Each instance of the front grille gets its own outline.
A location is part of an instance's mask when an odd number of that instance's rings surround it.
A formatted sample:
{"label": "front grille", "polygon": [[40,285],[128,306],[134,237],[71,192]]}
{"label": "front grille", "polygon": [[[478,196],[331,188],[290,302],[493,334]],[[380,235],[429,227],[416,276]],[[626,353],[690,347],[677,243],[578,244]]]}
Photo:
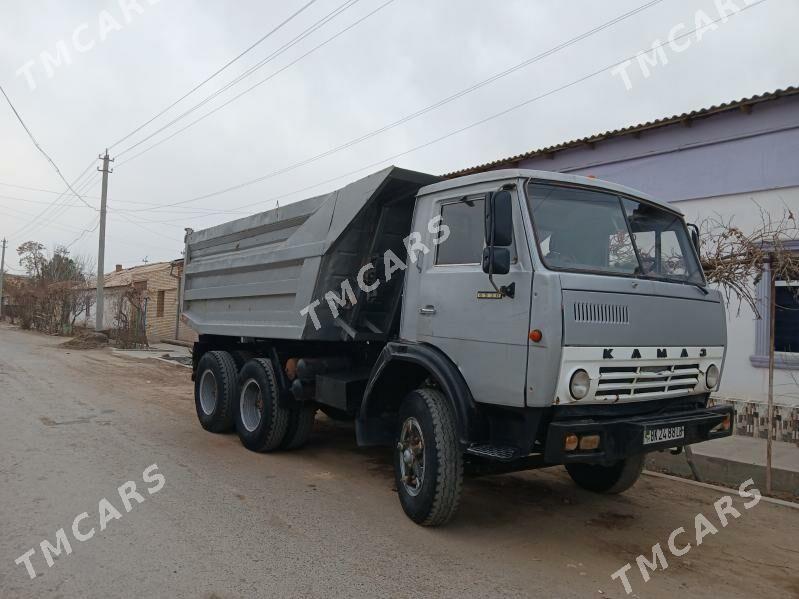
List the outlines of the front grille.
{"label": "front grille", "polygon": [[615,324],[629,324],[629,319],[628,306],[621,304],[613,304],[582,302],[575,302],[573,306],[575,322],[586,323]]}
{"label": "front grille", "polygon": [[672,396],[686,395],[691,392],[698,383],[701,372],[698,364],[665,364],[654,366],[625,366],[601,367],[595,397],[614,400],[621,399]]}

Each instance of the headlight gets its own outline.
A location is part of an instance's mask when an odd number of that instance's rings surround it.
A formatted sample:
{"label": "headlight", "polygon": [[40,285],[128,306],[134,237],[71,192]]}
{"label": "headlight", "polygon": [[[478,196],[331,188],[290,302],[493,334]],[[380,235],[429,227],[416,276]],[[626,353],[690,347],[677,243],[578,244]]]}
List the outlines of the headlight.
{"label": "headlight", "polygon": [[588,394],[590,386],[590,378],[588,374],[585,370],[580,369],[573,374],[570,381],[569,388],[572,397],[577,400],[584,398]]}
{"label": "headlight", "polygon": [[719,369],[715,364],[711,364],[707,369],[705,376],[706,378],[706,387],[711,390],[715,388],[719,381]]}

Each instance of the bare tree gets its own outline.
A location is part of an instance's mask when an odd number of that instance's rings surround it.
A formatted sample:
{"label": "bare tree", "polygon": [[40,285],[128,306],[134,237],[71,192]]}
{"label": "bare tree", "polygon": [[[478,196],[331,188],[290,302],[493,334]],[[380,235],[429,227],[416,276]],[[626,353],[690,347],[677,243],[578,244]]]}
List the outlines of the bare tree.
{"label": "bare tree", "polygon": [[46,253],[42,244],[34,241],[28,241],[19,246],[17,251],[28,276],[13,292],[19,312],[20,323],[23,328],[32,328],[52,334],[64,334],[71,333],[78,316],[88,310],[93,301],[89,293],[90,261],[81,257],[71,257],[66,247],[56,247],[50,256]]}
{"label": "bare tree", "polygon": [[[758,318],[762,318],[761,310],[769,310],[769,369],[768,376],[766,485],[768,494],[772,492],[772,441],[774,425],[774,380],[776,300],[776,281],[795,282],[799,273],[799,257],[791,247],[799,238],[799,230],[793,213],[786,208],[781,215],[775,216],[760,208],[760,223],[747,233],[734,224],[732,217],[725,219],[718,215],[700,223],[701,259],[703,268],[709,282],[718,286],[724,295],[727,303],[737,302],[739,314],[742,305],[748,305]],[[769,277],[770,299],[769,305],[763,307],[756,293],[756,285],[764,275]]]}

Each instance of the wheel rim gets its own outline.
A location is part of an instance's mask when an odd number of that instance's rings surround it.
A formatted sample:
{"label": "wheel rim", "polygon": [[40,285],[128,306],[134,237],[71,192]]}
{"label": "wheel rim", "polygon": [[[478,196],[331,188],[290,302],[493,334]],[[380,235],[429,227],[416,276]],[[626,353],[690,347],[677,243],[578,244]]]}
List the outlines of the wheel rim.
{"label": "wheel rim", "polygon": [[212,371],[209,369],[204,371],[200,383],[200,402],[202,411],[207,415],[211,416],[214,412],[217,404],[217,386],[215,376]]}
{"label": "wheel rim", "polygon": [[415,418],[411,417],[404,421],[400,433],[397,447],[400,469],[400,479],[403,486],[409,495],[414,496],[418,495],[421,490],[424,481],[425,465],[425,443],[420,424]]}
{"label": "wheel rim", "polygon": [[240,412],[242,424],[247,431],[252,432],[258,427],[263,417],[264,403],[261,388],[255,379],[249,379],[243,385],[240,397]]}

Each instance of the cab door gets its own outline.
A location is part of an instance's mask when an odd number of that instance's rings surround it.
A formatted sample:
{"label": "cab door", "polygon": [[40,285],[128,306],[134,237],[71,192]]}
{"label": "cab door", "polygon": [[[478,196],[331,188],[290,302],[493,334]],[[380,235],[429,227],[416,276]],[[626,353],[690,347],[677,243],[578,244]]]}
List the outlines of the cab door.
{"label": "cab door", "polygon": [[514,297],[498,298],[481,265],[484,242],[484,208],[487,195],[498,188],[499,183],[493,182],[465,193],[462,189],[431,198],[423,198],[417,209],[417,223],[440,217],[440,227],[448,227],[449,235],[420,260],[419,267],[409,266],[411,276],[419,279],[416,301],[417,319],[416,336],[418,340],[438,347],[459,367],[476,401],[484,403],[524,407],[532,274],[532,268],[522,223],[518,193],[513,191],[514,244],[512,248],[510,273],[493,277],[497,286],[514,286]]}

